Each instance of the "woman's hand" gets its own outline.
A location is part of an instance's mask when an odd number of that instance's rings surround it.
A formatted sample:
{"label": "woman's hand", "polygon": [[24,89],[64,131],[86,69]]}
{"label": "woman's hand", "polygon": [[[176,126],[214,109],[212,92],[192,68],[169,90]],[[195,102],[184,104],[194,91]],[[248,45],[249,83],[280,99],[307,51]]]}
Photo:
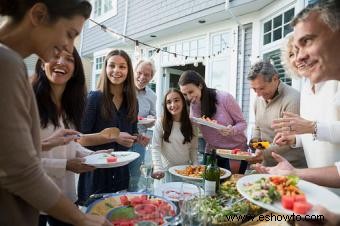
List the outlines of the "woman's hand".
{"label": "woman's hand", "polygon": [[233,136],[234,134],[234,130],[232,125],[229,125],[225,128],[223,128],[219,130],[219,133],[224,136]]}
{"label": "woman's hand", "polygon": [[43,151],[47,151],[57,146],[69,144],[68,143],[79,138],[79,132],[74,130],[68,129],[58,129],[49,137],[43,140],[42,141],[42,149]]}
{"label": "woman's hand", "polygon": [[125,147],[129,147],[128,148],[132,147],[132,146],[137,139],[137,136],[130,135],[129,133],[125,132],[120,132],[119,137],[115,139],[115,142]]}
{"label": "woman's hand", "polygon": [[290,135],[288,132],[288,134],[284,132],[281,132],[276,134],[273,140],[273,144],[276,144],[280,146],[285,145],[295,145],[296,143],[296,139],[295,135]]}
{"label": "woman's hand", "polygon": [[147,136],[143,135],[137,135],[137,140],[135,141],[145,147],[147,146],[150,140],[151,139]]}
{"label": "woman's hand", "polygon": [[82,173],[92,171],[96,169],[95,167],[88,165],[84,164],[85,160],[84,158],[76,158],[72,159],[68,159],[66,165],[66,170],[71,171],[75,173]]}
{"label": "woman's hand", "polygon": [[283,118],[273,120],[272,124],[272,128],[274,129],[276,133],[283,132],[287,134],[293,135],[294,134],[304,134],[313,133],[314,131],[315,122],[307,120],[303,118],[296,114],[288,112],[284,112],[283,114]]}

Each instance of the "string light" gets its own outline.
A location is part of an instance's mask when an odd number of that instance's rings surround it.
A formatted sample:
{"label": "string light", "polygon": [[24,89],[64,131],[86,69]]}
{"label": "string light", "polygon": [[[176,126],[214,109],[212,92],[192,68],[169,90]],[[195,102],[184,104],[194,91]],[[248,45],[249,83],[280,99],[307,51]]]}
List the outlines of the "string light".
{"label": "string light", "polygon": [[[165,49],[161,49],[157,47],[151,45],[132,38],[128,36],[119,33],[113,30],[102,24],[101,24],[90,18],[89,21],[100,27],[101,30],[105,32],[109,33],[110,36],[118,40],[123,38],[127,40],[131,41],[135,43],[135,56],[136,60],[140,59],[142,56],[141,50],[140,46],[142,45],[143,46],[148,47],[154,50],[154,52],[151,58],[154,58],[156,54],[160,53],[161,52],[166,53],[171,55],[178,65],[185,65],[187,61],[189,58],[194,60],[194,66],[198,68],[198,59],[202,59],[203,66],[204,65],[210,60],[223,53],[227,49],[232,49],[233,53],[236,50],[226,45],[226,43],[224,40],[225,47],[215,53],[211,55],[205,56],[198,56],[200,55],[194,56],[186,55],[174,52],[169,51]],[[254,61],[254,60],[250,58],[252,57],[248,54],[250,62]],[[240,53],[239,58],[240,60],[241,56],[241,54]],[[256,57],[259,58],[259,56]]]}

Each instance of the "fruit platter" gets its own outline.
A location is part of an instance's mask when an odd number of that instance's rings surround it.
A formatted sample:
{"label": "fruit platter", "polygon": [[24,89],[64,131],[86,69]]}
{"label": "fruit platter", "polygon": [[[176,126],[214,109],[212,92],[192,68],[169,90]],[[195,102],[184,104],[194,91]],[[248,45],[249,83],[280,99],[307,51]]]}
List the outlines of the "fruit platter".
{"label": "fruit platter", "polygon": [[163,225],[163,216],[175,216],[177,208],[172,202],[162,197],[145,193],[136,193],[132,192],[128,193],[109,194],[100,199],[95,201],[87,208],[86,212],[90,213],[95,215],[106,216],[109,221],[115,226],[126,225],[130,225],[132,226],[141,221],[151,221],[158,225]]}

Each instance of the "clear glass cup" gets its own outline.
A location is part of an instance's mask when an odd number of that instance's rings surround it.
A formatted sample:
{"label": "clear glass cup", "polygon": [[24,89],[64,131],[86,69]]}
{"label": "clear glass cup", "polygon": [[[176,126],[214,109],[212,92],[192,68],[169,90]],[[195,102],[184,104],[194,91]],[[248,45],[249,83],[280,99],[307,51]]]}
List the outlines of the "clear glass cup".
{"label": "clear glass cup", "polygon": [[141,191],[146,192],[148,192],[146,193],[150,192],[149,185],[150,187],[150,179],[152,179],[151,176],[153,172],[153,165],[149,164],[146,164],[142,163],[142,165],[140,167],[141,174],[146,180],[146,182],[145,189]]}
{"label": "clear glass cup", "polygon": [[202,203],[201,205],[202,199],[201,194],[199,193],[195,193],[190,196],[186,196],[181,206],[180,213],[182,220],[182,225],[185,226],[199,226],[208,225],[207,218],[206,216],[205,218],[205,210],[201,209]]}

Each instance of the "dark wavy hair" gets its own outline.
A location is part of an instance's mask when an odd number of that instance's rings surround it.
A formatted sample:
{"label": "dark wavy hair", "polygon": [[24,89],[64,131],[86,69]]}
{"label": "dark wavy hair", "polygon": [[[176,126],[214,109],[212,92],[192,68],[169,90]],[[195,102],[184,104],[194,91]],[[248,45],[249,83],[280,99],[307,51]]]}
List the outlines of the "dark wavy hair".
{"label": "dark wavy hair", "polygon": [[216,112],[216,103],[217,105],[216,91],[215,89],[209,88],[207,87],[203,77],[198,73],[195,71],[191,70],[187,70],[181,74],[178,84],[180,86],[186,85],[188,84],[192,84],[198,87],[200,86],[202,87],[201,92],[201,116],[206,116],[210,118],[214,116]]}
{"label": "dark wavy hair", "polygon": [[41,3],[45,4],[48,10],[49,14],[49,19],[51,23],[55,22],[58,18],[71,18],[76,15],[82,16],[87,20],[90,16],[92,8],[91,4],[86,0],[0,0],[0,15],[8,16],[12,18],[13,21],[17,23],[21,21],[27,12],[31,7],[37,3]]}
{"label": "dark wavy hair", "polygon": [[[81,120],[84,110],[85,109],[87,92],[85,80],[85,76],[81,59],[75,47],[73,51],[74,63],[74,71],[72,76],[66,85],[65,89],[63,93],[61,102],[63,111],[62,114],[66,128],[70,128],[70,125],[74,126],[76,130],[80,130]],[[48,79],[43,68],[43,63],[41,59],[39,59],[36,64],[35,69],[35,73],[32,80],[32,84],[36,98],[40,115],[40,122],[42,128],[46,128],[49,122],[52,122],[55,127],[59,127],[59,119],[60,115],[58,113],[56,104],[53,101],[51,95],[51,87]]]}
{"label": "dark wavy hair", "polygon": [[122,57],[127,61],[128,71],[127,77],[123,84],[123,103],[128,105],[128,113],[127,117],[130,122],[133,123],[137,121],[138,108],[137,104],[137,100],[134,82],[134,75],[133,68],[131,60],[129,56],[125,51],[116,49],[109,52],[105,58],[103,67],[98,85],[98,89],[103,93],[103,102],[101,110],[102,117],[109,120],[115,113],[114,111],[115,109],[113,102],[113,95],[110,91],[110,85],[111,83],[108,78],[106,72],[106,68],[110,57],[117,55]]}
{"label": "dark wavy hair", "polygon": [[164,98],[163,109],[163,115],[162,124],[164,133],[163,134],[163,140],[169,143],[169,136],[170,136],[173,124],[173,118],[171,114],[168,110],[166,104],[167,97],[169,94],[174,92],[179,94],[181,98],[183,105],[183,109],[182,109],[180,121],[181,125],[180,130],[184,137],[183,144],[191,142],[192,139],[194,135],[193,133],[193,129],[187,108],[185,99],[183,95],[179,90],[172,88],[166,94]]}

